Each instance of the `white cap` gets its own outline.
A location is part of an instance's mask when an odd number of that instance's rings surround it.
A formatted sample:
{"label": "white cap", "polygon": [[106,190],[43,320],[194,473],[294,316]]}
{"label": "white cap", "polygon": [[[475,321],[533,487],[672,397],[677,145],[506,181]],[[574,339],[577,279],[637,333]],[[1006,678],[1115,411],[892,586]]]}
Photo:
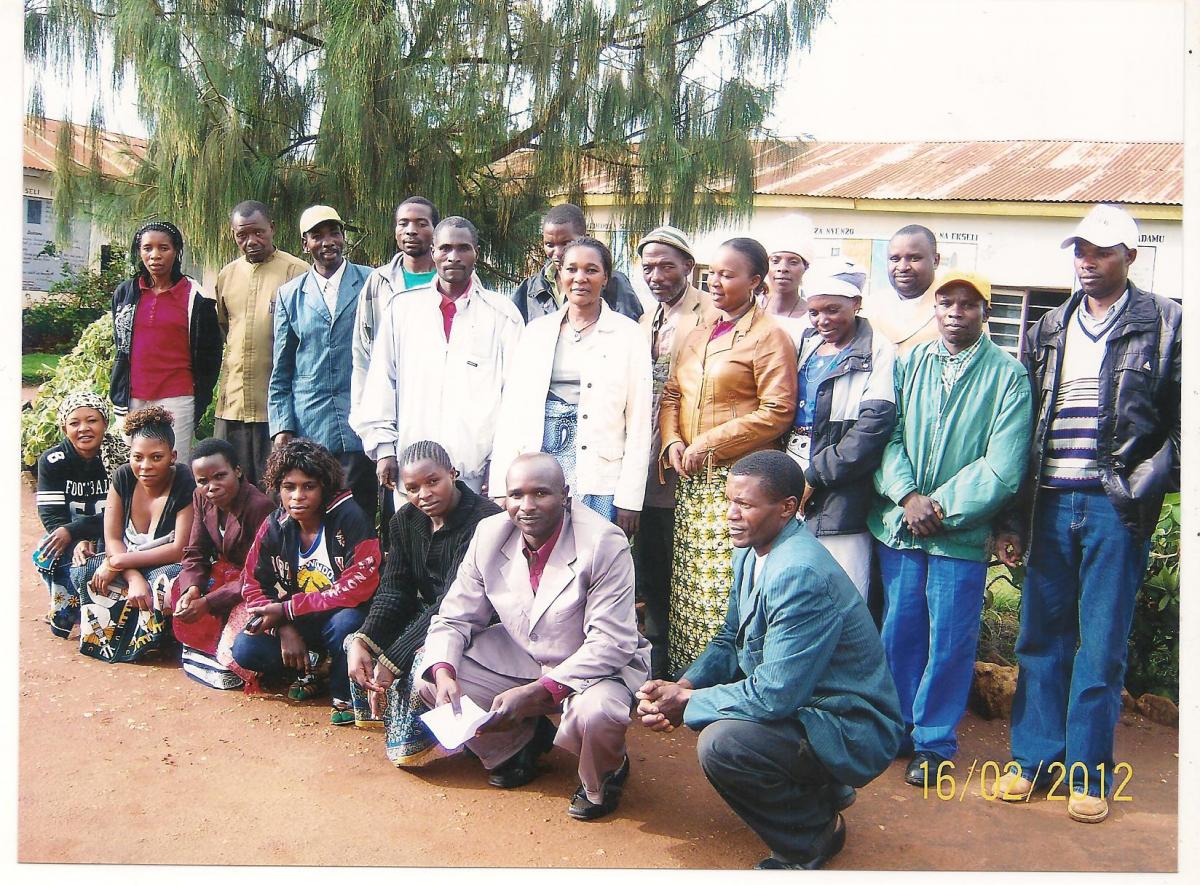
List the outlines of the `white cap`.
{"label": "white cap", "polygon": [[790,252],[798,255],[810,266],[816,258],[816,251],[813,235],[813,223],[809,217],[798,214],[791,214],[772,224],[771,233],[761,241],[768,255],[784,252]]}
{"label": "white cap", "polygon": [[323,205],[316,205],[308,208],[301,215],[299,224],[302,235],[307,233],[320,224],[329,221],[334,221],[344,228],[345,225],[337,211],[331,207]]}
{"label": "white cap", "polygon": [[823,295],[837,295],[850,298],[861,296],[867,275],[863,269],[852,261],[842,258],[827,258],[814,263],[805,274],[803,281],[803,293],[806,298]]}
{"label": "white cap", "polygon": [[1083,240],[1101,248],[1122,244],[1129,249],[1136,249],[1138,242],[1138,228],[1135,220],[1123,209],[1115,205],[1102,203],[1095,205],[1079,223],[1072,234],[1062,242],[1062,248],[1067,248],[1073,245],[1076,239]]}

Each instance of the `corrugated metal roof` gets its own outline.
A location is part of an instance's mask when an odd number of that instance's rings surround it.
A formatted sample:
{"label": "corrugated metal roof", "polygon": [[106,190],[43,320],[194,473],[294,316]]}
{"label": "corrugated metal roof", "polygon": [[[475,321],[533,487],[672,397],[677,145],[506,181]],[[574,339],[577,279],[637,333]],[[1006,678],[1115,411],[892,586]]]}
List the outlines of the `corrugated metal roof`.
{"label": "corrugated metal roof", "polygon": [[[756,151],[757,194],[889,200],[969,200],[1039,202],[1110,202],[1181,205],[1183,194],[1183,145],[1178,143],[1007,141],[862,143],[858,142],[819,142],[760,145]],[[585,183],[588,193],[612,193],[614,189],[604,176],[597,176]]]}
{"label": "corrugated metal roof", "polygon": [[[73,155],[76,162],[86,166],[90,166],[92,151],[86,137],[87,128],[82,125],[46,118],[43,127],[39,127],[33,119],[26,117],[24,127],[24,167],[45,171],[53,171],[57,143],[62,126],[70,127],[72,131]],[[117,178],[129,176],[136,168],[138,158],[145,155],[148,144],[144,139],[101,130],[99,134],[99,154],[101,175]]]}

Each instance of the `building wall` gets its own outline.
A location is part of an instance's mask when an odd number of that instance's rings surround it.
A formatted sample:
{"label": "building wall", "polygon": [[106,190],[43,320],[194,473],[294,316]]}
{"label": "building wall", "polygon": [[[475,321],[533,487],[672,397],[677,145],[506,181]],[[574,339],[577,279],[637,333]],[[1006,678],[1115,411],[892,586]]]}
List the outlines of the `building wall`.
{"label": "building wall", "polygon": [[55,225],[53,214],[52,191],[49,173],[26,169],[24,177],[22,217],[23,223],[23,254],[22,289],[27,293],[43,293],[62,276],[62,266],[65,261],[75,270],[87,264],[91,249],[91,226],[85,222],[74,222],[69,243],[54,256],[41,254],[46,245],[54,242]]}
{"label": "building wall", "polygon": [[[699,263],[705,264],[723,240],[740,235],[753,237],[765,243],[787,241],[789,232],[799,228],[793,217],[802,213],[813,221],[818,257],[843,254],[867,266],[872,285],[886,285],[886,243],[895,230],[907,224],[920,223],[935,231],[944,267],[961,267],[982,273],[996,286],[1020,288],[1073,289],[1074,275],[1070,252],[1059,247],[1077,223],[1078,217],[880,211],[814,207],[797,208],[765,206],[757,208],[748,224],[714,231],[693,238]],[[1138,219],[1142,242],[1130,275],[1137,285],[1177,299],[1182,296],[1182,224],[1176,220]],[[605,206],[588,206],[589,219],[595,228],[620,242],[629,241],[628,253],[632,259],[638,235],[614,228],[612,208]],[[631,259],[629,269],[637,271]]]}

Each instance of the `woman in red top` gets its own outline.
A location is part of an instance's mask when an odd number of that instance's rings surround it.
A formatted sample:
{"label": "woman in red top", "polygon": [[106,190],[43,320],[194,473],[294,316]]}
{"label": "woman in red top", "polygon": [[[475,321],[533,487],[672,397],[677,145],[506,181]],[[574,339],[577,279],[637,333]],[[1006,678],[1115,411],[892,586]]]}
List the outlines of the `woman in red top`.
{"label": "woman in red top", "polygon": [[173,415],[179,459],[188,461],[195,426],[210,402],[220,366],[222,344],[214,300],[204,295],[196,281],[182,274],[183,236],[176,227],[168,222],[149,222],[136,232],[131,249],[136,275],[119,286],[113,297],[113,318],[116,349],[109,394],[119,415],[129,410],[161,405]]}

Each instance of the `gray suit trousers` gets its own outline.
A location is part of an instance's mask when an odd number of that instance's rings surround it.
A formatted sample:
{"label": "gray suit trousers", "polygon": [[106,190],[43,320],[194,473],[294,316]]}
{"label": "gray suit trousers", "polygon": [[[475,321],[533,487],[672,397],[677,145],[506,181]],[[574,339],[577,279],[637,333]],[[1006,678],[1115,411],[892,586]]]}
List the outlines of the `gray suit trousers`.
{"label": "gray suit trousers", "polygon": [[794,862],[808,860],[817,840],[835,816],[829,788],[833,780],[812,751],[802,724],[794,720],[764,722],[724,719],[703,727],[697,745],[699,761],[708,780],[732,809],[767,845],[778,858]]}

